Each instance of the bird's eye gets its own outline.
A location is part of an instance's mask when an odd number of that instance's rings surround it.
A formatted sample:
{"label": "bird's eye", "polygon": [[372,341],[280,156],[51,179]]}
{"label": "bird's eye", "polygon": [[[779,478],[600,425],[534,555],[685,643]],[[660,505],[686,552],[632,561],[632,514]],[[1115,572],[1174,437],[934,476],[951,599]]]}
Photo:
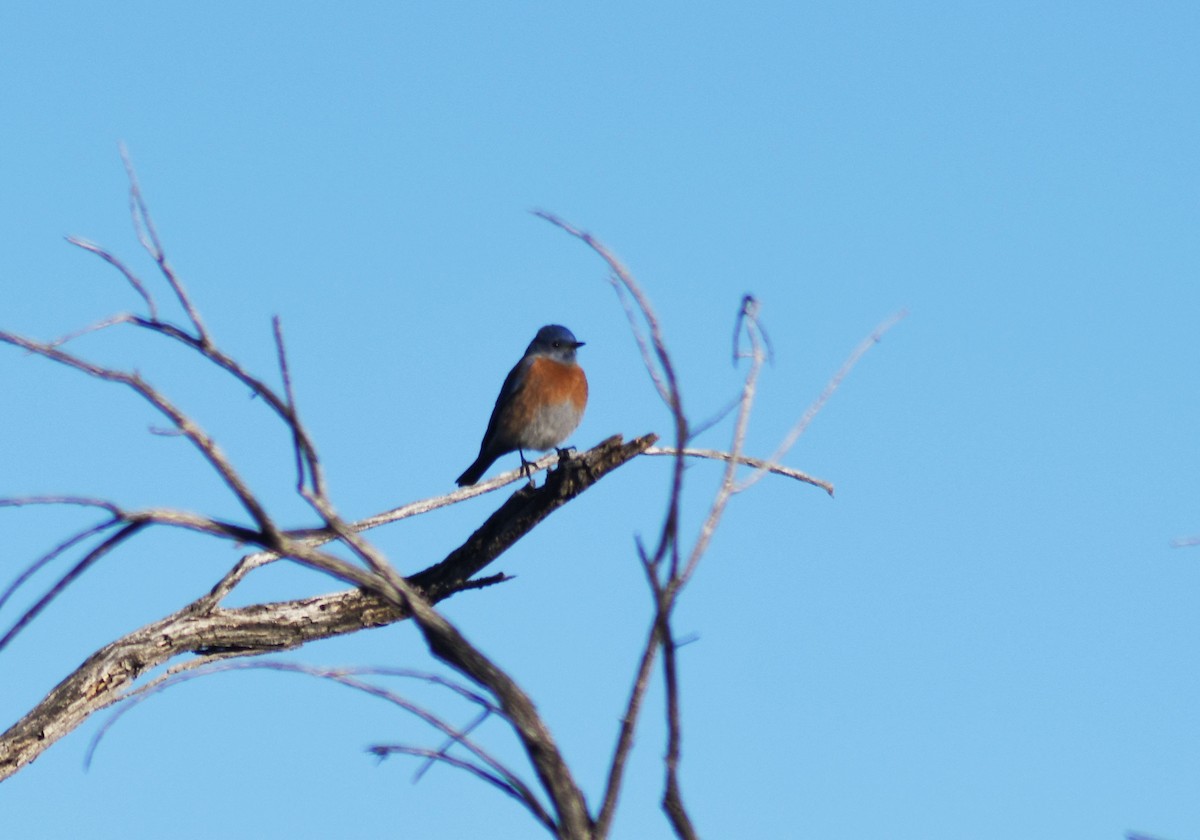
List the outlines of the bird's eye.
{"label": "bird's eye", "polygon": [[561,346],[561,342],[557,341],[554,341],[552,345],[555,349],[559,349]]}

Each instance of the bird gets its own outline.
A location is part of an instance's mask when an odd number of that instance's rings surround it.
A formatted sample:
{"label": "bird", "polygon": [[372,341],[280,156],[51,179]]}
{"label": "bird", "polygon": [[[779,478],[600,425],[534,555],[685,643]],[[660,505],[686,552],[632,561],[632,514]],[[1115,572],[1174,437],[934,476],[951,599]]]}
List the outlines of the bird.
{"label": "bird", "polygon": [[528,474],[529,466],[523,450],[547,451],[563,442],[578,426],[587,403],[588,387],[586,376],[576,360],[576,350],[584,345],[564,326],[552,324],[540,328],[522,356],[506,377],[494,407],[476,459],[456,480],[458,486],[474,485],[498,458],[513,451],[519,451],[523,468]]}

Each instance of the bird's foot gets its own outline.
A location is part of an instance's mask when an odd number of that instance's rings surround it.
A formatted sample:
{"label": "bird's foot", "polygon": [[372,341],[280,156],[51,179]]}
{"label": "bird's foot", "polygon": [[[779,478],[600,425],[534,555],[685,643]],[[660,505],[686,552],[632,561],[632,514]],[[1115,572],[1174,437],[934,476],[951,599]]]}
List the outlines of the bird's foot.
{"label": "bird's foot", "polygon": [[522,450],[518,450],[521,460],[521,470],[523,475],[528,479],[529,485],[531,488],[535,486],[535,481],[533,477],[532,465],[527,460],[524,455]]}

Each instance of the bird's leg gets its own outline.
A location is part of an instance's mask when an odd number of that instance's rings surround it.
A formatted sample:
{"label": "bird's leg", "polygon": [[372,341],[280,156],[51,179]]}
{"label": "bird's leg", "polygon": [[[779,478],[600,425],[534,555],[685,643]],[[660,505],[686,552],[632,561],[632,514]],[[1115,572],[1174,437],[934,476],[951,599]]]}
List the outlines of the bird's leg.
{"label": "bird's leg", "polygon": [[556,448],[556,452],[560,461],[565,460],[571,460],[571,453],[577,450],[575,446],[568,446],[561,448]]}
{"label": "bird's leg", "polygon": [[518,449],[519,455],[522,463],[521,469],[522,473],[529,481],[530,487],[535,484],[530,463],[527,460],[522,449]]}

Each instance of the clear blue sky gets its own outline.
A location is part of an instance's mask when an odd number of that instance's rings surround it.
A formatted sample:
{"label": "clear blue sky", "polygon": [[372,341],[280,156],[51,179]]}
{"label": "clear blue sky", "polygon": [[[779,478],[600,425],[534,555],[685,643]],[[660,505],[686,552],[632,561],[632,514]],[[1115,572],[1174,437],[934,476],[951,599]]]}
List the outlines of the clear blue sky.
{"label": "clear blue sky", "polygon": [[[1175,840],[1200,837],[1200,549],[1170,549],[1170,539],[1200,533],[1200,281],[1200,11],[1191,3],[386,4],[17,3],[0,6],[0,232],[5,328],[50,338],[137,303],[115,273],[61,241],[68,232],[99,240],[149,271],[130,230],[117,141],[128,143],[170,254],[219,339],[262,371],[271,370],[270,315],[283,316],[298,390],[343,510],[357,516],[444,491],[472,459],[501,379],[541,323],[564,322],[580,336],[593,399],[574,444],[668,429],[598,260],[527,211],[542,206],[596,233],[623,257],[652,295],[681,368],[686,405],[703,418],[735,392],[728,342],[740,296],[757,294],[778,358],[763,382],[750,448],[767,454],[855,343],[901,306],[913,314],[871,352],[786,461],[836,483],[838,498],[777,478],[737,499],[679,614],[685,699],[684,789],[704,837],[1119,838],[1132,829]],[[414,723],[365,698],[283,674],[237,674],[181,686],[124,718],[83,771],[93,720],[0,788],[4,836],[122,838],[401,836],[519,838],[541,836],[521,810],[491,790],[443,768],[410,785],[413,763],[369,759],[364,746],[417,738]],[[516,581],[449,601],[446,612],[531,691],[592,795],[596,795],[649,611],[632,537],[655,529],[669,462],[643,458],[554,516],[496,565]],[[156,418],[130,398],[7,350],[0,354],[6,397],[0,416],[0,495],[62,491],[234,513],[233,504],[179,441],[145,433]],[[195,539],[160,535],[94,569],[0,657],[0,715],[7,726],[94,649],[194,598],[238,555]],[[137,365],[198,414],[267,496],[302,525],[285,444],[244,394],[147,341],[97,335],[76,346],[99,359]],[[378,542],[405,572],[444,556],[500,501],[490,497],[377,533]],[[659,705],[650,708],[615,836],[662,838]],[[410,626],[303,649],[295,658],[323,665],[427,665]],[[4,582],[82,518],[2,511]],[[280,568],[250,583],[243,600],[330,590],[326,580]],[[691,505],[701,506],[718,470],[705,463],[691,469]],[[724,446],[724,426],[700,442]]]}

